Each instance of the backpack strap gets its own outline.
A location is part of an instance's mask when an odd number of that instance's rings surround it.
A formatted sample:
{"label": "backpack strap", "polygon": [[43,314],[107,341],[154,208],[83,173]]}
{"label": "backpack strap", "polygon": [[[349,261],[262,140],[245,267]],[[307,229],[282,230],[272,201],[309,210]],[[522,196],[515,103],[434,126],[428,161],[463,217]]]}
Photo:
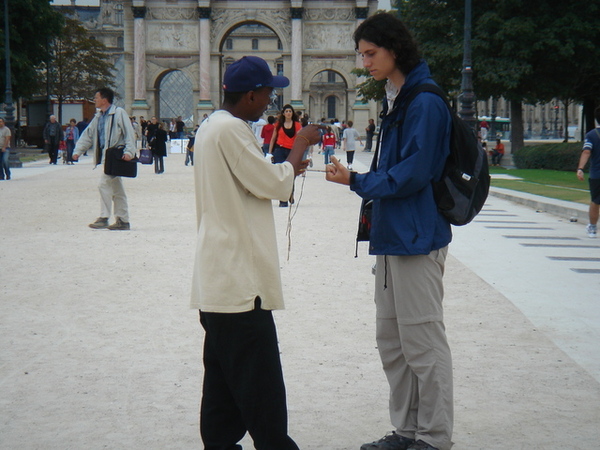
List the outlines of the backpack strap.
{"label": "backpack strap", "polygon": [[404,117],[405,117],[409,106],[417,95],[422,92],[430,92],[435,94],[442,98],[446,104],[451,114],[454,113],[449,102],[445,93],[440,87],[434,84],[429,83],[425,83],[415,86],[409,93],[403,105]]}

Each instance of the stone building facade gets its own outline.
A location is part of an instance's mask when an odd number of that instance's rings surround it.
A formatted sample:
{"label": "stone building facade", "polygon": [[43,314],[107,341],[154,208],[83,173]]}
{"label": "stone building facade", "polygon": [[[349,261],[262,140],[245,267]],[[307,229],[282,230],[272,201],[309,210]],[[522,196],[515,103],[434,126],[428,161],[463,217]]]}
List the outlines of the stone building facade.
{"label": "stone building facade", "polygon": [[[94,37],[106,45],[115,68],[118,103],[133,115],[147,117],[156,115],[164,119],[182,115],[189,126],[219,106],[222,98],[221,80],[226,67],[241,56],[252,54],[260,56],[269,62],[272,72],[289,77],[292,85],[278,93],[278,100],[269,113],[287,103],[315,118],[353,120],[358,130],[363,130],[369,118],[377,118],[379,107],[374,101],[364,104],[356,99],[356,86],[361,80],[350,72],[362,64],[354,49],[352,34],[360,22],[377,10],[379,1],[372,0],[100,0],[100,7],[82,7],[72,0],[71,8]],[[523,105],[525,138],[561,138],[564,134],[565,111],[568,115],[569,131],[574,135],[581,117],[580,105],[554,100],[546,104]],[[477,101],[478,117],[499,117],[508,121],[510,106],[505,99]],[[500,132],[502,139],[509,139],[510,132]]]}
{"label": "stone building facade", "polygon": [[[121,105],[133,115],[169,117],[182,114],[190,125],[219,106],[222,99],[222,77],[227,66],[243,55],[254,54],[267,60],[273,72],[285,75],[291,80],[290,86],[278,92],[278,106],[288,103],[315,119],[336,117],[342,120],[354,120],[358,127],[377,115],[377,105],[373,102],[366,104],[356,100],[356,86],[361,81],[350,71],[363,65],[355,52],[352,34],[357,25],[377,9],[377,0],[257,0],[100,0],[100,8],[80,8],[73,2],[80,19],[95,37],[107,46],[116,68],[117,91]],[[175,87],[166,88],[173,80]]]}

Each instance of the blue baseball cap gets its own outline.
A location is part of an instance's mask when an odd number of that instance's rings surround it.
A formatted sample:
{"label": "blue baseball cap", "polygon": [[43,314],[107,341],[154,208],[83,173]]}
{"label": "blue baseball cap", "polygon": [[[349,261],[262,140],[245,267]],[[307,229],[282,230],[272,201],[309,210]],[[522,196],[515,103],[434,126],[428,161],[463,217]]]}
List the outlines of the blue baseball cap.
{"label": "blue baseball cap", "polygon": [[230,65],[225,72],[223,83],[223,90],[229,92],[246,92],[255,90],[262,87],[283,88],[289,86],[289,78],[282,76],[273,76],[266,61],[259,57],[253,56],[245,56]]}

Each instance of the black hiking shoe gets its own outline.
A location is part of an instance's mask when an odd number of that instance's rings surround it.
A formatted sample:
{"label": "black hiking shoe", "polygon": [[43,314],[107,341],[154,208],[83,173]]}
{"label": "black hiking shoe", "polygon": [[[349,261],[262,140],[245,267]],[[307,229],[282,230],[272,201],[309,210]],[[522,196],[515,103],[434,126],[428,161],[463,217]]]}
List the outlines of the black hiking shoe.
{"label": "black hiking shoe", "polygon": [[363,444],[360,448],[360,450],[406,450],[416,442],[412,439],[407,438],[398,434],[393,431],[392,433],[385,436],[377,441],[369,443]]}

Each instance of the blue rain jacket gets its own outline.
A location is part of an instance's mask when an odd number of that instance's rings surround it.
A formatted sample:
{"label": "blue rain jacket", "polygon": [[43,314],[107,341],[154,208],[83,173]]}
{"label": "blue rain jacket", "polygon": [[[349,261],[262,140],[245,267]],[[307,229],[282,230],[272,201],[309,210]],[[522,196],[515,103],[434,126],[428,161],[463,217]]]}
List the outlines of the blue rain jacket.
{"label": "blue rain jacket", "polygon": [[411,89],[420,84],[426,83],[435,84],[425,61],[421,61],[408,75],[388,115],[389,106],[384,99],[381,128],[382,133],[378,162],[374,161],[370,171],[363,174],[352,174],[350,188],[365,199],[373,199],[372,225],[370,235],[369,253],[375,255],[412,255],[427,254],[448,245],[452,238],[451,227],[448,221],[439,213],[433,197],[432,181],[440,179],[449,150],[451,127],[451,117],[443,99],[431,92],[422,92],[416,96],[403,117],[403,104]]}

